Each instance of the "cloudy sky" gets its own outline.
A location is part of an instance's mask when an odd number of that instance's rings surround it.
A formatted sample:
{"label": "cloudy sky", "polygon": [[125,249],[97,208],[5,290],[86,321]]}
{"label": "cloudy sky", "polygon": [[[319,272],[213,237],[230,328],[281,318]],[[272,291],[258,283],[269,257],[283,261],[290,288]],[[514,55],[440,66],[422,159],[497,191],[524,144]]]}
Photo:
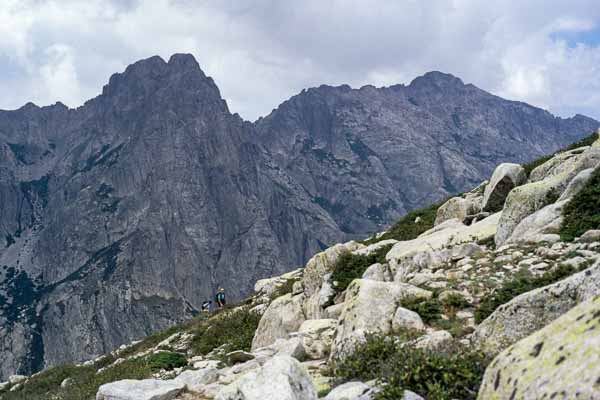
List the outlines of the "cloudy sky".
{"label": "cloudy sky", "polygon": [[40,105],[52,104],[59,100],[72,108],[97,95],[112,73],[122,71],[131,62],[157,54],[166,59],[174,52],[193,53],[204,71],[215,79],[232,111],[251,121],[268,113],[281,102],[304,88],[325,83],[335,85],[347,83],[354,87],[370,84],[378,86],[405,83],[430,70],[449,72],[468,82],[506,98],[525,101],[565,117],[578,113],[600,118],[600,7],[597,0],[367,0],[248,0],[85,0],[0,0],[0,109],[15,109],[30,101]]}

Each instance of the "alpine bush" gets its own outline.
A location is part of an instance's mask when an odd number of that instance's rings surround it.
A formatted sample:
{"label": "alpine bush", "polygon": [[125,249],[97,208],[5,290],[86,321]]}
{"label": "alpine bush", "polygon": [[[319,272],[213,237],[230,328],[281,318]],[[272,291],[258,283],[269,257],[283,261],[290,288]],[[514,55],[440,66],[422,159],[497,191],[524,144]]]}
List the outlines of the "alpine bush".
{"label": "alpine bush", "polygon": [[338,380],[342,382],[353,380],[366,381],[377,378],[383,385],[382,391],[375,396],[375,400],[395,400],[403,398],[404,390],[411,390],[430,400],[475,399],[486,367],[489,360],[476,350],[467,348],[454,341],[432,350],[417,349],[409,345],[403,345],[404,340],[395,340],[388,336],[373,335],[369,337],[355,352],[336,364],[335,373]]}
{"label": "alpine bush", "polygon": [[246,308],[236,309],[237,310],[223,312],[211,318],[206,322],[201,324],[193,330],[194,338],[192,341],[192,349],[198,354],[206,354],[223,345],[226,345],[233,350],[239,350],[250,351],[252,340],[260,320],[260,315]]}
{"label": "alpine bush", "polygon": [[537,288],[546,286],[559,281],[578,271],[572,266],[562,264],[538,277],[533,276],[529,271],[518,272],[513,278],[503,283],[501,287],[492,292],[489,296],[485,297],[475,311],[475,322],[479,324],[495,311],[498,307],[508,302],[519,295]]}
{"label": "alpine bush", "polygon": [[563,220],[560,231],[561,239],[567,241],[571,241],[580,236],[588,230],[593,229],[600,229],[600,167],[593,172],[591,179],[586,184],[583,189],[576,194],[567,204],[563,210]]}
{"label": "alpine bush", "polygon": [[336,283],[335,289],[338,293],[344,291],[354,279],[361,278],[368,267],[376,263],[386,263],[385,257],[391,248],[392,245],[382,246],[382,247],[368,255],[358,255],[347,252],[341,254],[336,263],[333,270],[331,279]]}
{"label": "alpine bush", "polygon": [[155,353],[149,356],[148,361],[150,368],[154,371],[159,371],[163,369],[169,371],[179,367],[185,367],[188,363],[186,357],[181,353],[166,351],[160,351],[162,352]]}

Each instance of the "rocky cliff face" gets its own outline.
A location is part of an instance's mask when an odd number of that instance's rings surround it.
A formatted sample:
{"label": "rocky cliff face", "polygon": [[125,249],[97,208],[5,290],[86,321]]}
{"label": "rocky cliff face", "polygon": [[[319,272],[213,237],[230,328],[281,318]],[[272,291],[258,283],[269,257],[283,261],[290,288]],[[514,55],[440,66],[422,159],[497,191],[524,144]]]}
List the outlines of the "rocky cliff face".
{"label": "rocky cliff face", "polygon": [[508,101],[492,95],[451,75],[434,71],[416,79],[407,86],[399,85],[386,88],[367,86],[354,90],[347,86],[334,87],[324,86],[304,91],[285,102],[265,118],[257,120],[260,143],[269,148],[275,160],[308,191],[315,201],[330,213],[344,232],[361,237],[378,230],[408,211],[442,199],[471,188],[489,176],[497,164],[508,161],[522,163],[542,155],[550,153],[579,138],[581,133],[595,131],[597,122],[582,116],[566,119],[556,118],[547,112],[520,102]]}
{"label": "rocky cliff face", "polygon": [[584,117],[562,120],[524,104],[504,101],[447,75],[431,73],[405,87],[348,89],[323,87],[303,92],[254,125],[230,113],[213,80],[205,76],[192,56],[176,55],[166,62],[156,56],[129,66],[125,72],[113,76],[101,95],[75,110],[59,104],[41,109],[31,104],[15,111],[0,111],[0,233],[4,243],[0,247],[0,378],[16,372],[29,373],[45,366],[91,358],[192,315],[217,286],[225,286],[233,299],[248,293],[254,281],[304,263],[312,254],[351,235],[370,233],[411,208],[465,188],[485,177],[499,160],[525,160],[552,150],[593,130],[599,123]]}
{"label": "rocky cliff face", "polygon": [[59,105],[40,109],[30,105],[15,112],[3,112],[0,118],[1,148],[2,248],[0,255],[2,291],[0,374],[34,371],[45,365],[85,359],[187,317],[220,285],[227,287],[232,298],[246,293],[252,281],[299,263],[322,246],[343,236],[332,219],[254,144],[250,143],[253,127],[229,112],[213,81],[202,73],[192,56],[175,56],[167,63],[156,57],[132,65],[122,74],[114,75],[100,96],[74,111]]}

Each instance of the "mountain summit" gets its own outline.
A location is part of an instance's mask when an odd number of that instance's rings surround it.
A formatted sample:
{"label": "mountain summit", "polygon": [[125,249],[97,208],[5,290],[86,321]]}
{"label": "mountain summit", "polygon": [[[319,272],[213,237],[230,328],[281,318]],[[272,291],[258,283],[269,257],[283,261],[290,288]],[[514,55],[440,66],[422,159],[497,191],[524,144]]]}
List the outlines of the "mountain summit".
{"label": "mountain summit", "polygon": [[0,249],[0,379],[16,372],[31,373],[46,366],[89,359],[186,318],[195,313],[218,286],[224,286],[233,300],[248,294],[255,280],[287,271],[333,243],[375,232],[410,210],[467,189],[488,176],[499,161],[522,162],[553,151],[595,130],[599,122],[580,116],[566,120],[522,103],[506,101],[442,73],[429,73],[406,86],[349,88],[324,86],[306,90],[280,105],[272,114],[252,124],[231,113],[212,79],[204,74],[192,55],[175,55],[167,62],[157,56],[138,62],[112,77],[100,95],[75,110],[59,104],[47,107],[26,106],[16,111],[0,111],[0,232],[4,242]]}

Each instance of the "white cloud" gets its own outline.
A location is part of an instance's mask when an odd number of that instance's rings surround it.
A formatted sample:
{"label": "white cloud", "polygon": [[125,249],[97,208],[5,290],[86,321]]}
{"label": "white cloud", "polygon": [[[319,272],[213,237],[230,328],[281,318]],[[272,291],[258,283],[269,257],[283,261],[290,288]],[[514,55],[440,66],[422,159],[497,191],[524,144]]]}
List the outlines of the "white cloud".
{"label": "white cloud", "polygon": [[416,76],[433,69],[452,73],[482,88],[512,99],[526,101],[562,115],[579,112],[600,118],[600,48],[584,44],[569,46],[560,33],[588,31],[599,28],[600,12],[596,0],[575,0],[567,2],[504,0],[485,2],[477,0],[406,0],[307,0],[300,2],[284,2],[277,0],[231,1],[159,0],[143,1],[92,0],[84,2],[73,0],[4,0],[0,12],[0,88],[0,108],[17,108],[29,100],[41,105],[62,101],[70,106],[77,106],[99,93],[111,74],[123,70],[128,63],[157,54],[165,58],[176,52],[193,52],[206,74],[214,77],[232,110],[251,120],[263,115],[303,88],[322,84],[389,85],[408,82]]}

